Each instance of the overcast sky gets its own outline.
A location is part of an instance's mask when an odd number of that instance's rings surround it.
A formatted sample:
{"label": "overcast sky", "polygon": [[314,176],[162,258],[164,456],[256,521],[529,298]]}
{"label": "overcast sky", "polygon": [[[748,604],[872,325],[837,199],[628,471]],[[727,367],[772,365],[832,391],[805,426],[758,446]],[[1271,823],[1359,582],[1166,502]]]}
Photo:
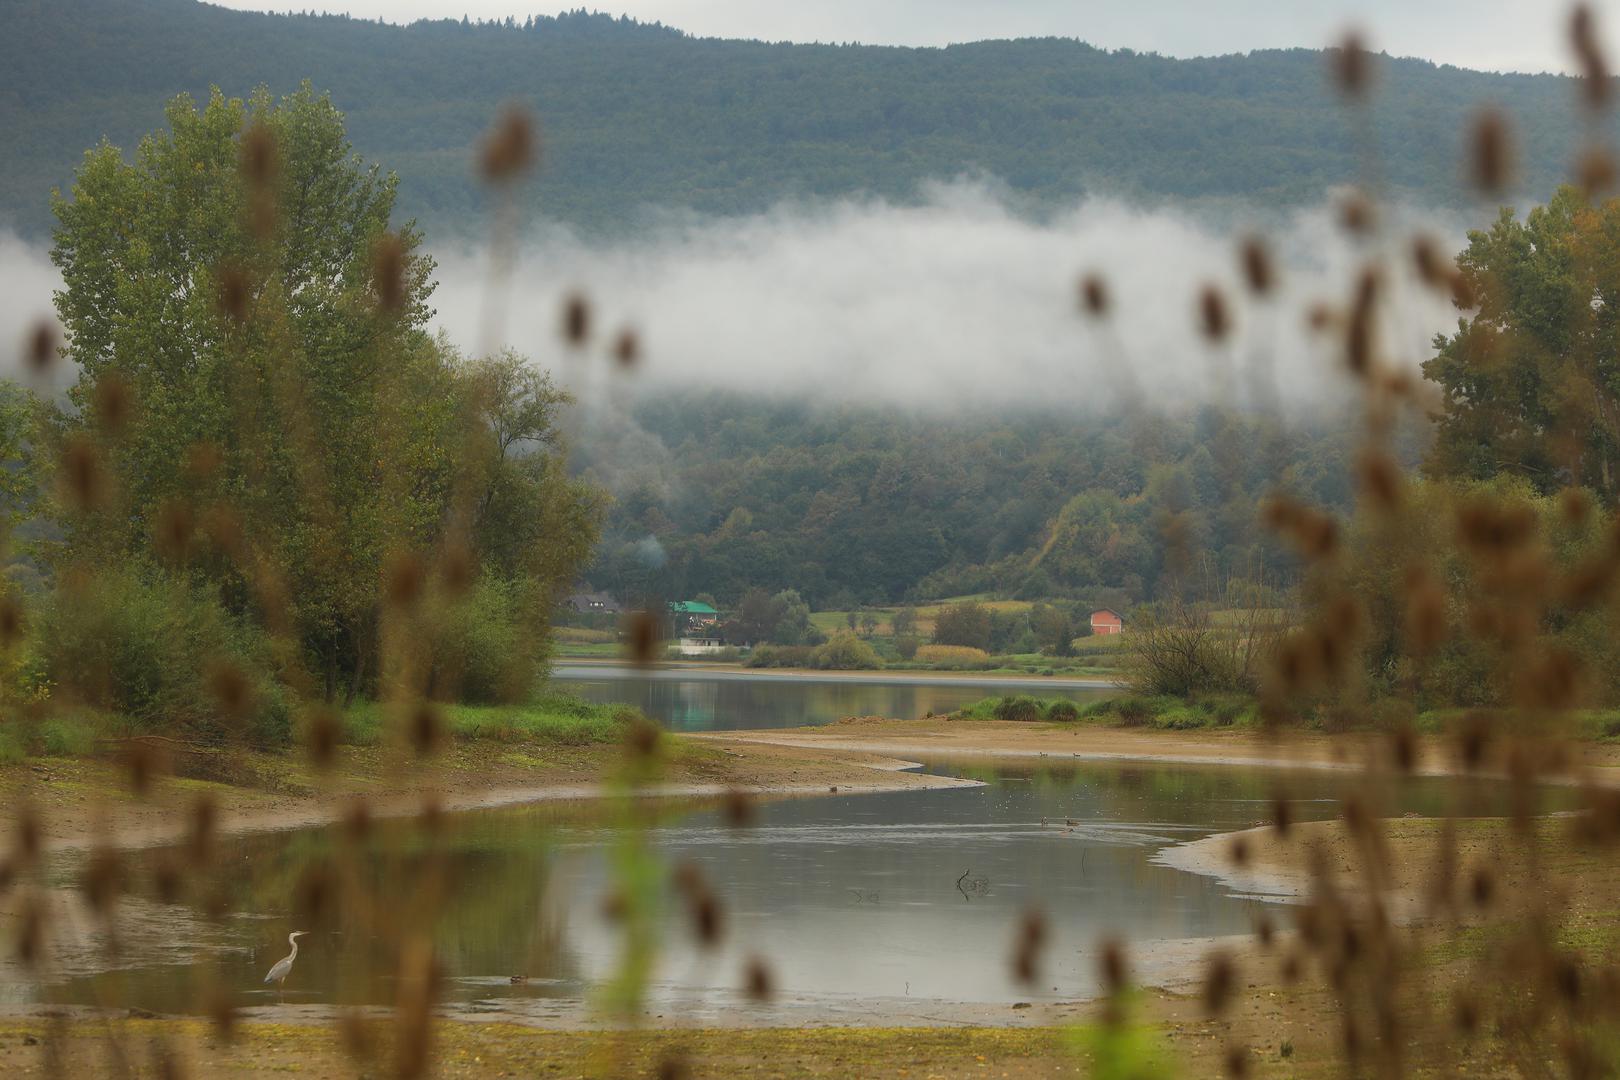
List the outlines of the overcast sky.
{"label": "overcast sky", "polygon": [[[610,0],[588,6],[664,23],[704,36],[931,45],[983,39],[1039,35],[1073,36],[1109,48],[1125,47],[1180,56],[1220,54],[1270,47],[1317,46],[1332,41],[1351,23],[1364,27],[1374,47],[1395,55],[1416,56],[1478,69],[1531,71],[1568,70],[1563,23],[1570,5],[1562,0]],[[215,0],[231,7],[276,10],[312,8],[400,22],[426,17],[522,17],[581,5],[585,0],[317,0],[276,3],[259,0]],[[1620,0],[1599,0],[1602,28],[1620,30]]]}

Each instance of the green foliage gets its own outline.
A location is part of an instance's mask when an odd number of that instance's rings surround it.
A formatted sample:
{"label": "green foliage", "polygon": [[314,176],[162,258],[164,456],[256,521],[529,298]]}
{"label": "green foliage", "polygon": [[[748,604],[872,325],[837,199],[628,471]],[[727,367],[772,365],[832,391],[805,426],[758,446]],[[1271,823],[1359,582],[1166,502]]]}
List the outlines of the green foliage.
{"label": "green foliage", "polygon": [[[239,731],[261,745],[283,744],[290,735],[290,709],[286,694],[275,678],[270,646],[262,633],[245,621],[228,613],[207,588],[169,575],[146,575],[129,567],[65,582],[47,598],[37,616],[35,690],[54,694],[54,687],[70,684],[85,705],[124,717],[140,732],[183,732],[203,739],[217,739]],[[245,715],[239,718],[226,714],[209,678],[226,666],[241,674],[247,688]]]}
{"label": "green foliage", "polygon": [[435,684],[441,694],[471,704],[514,704],[527,700],[533,692],[544,656],[539,650],[544,641],[531,615],[534,609],[523,582],[484,573],[463,601],[451,603],[434,629],[432,659],[435,666]]}
{"label": "green foliage", "polygon": [[812,657],[816,647],[808,646],[777,646],[768,645],[755,648],[749,655],[746,666],[752,668],[804,668],[812,666]]}
{"label": "green foliage", "polygon": [[710,40],[582,11],[512,25],[441,20],[402,27],[339,17],[251,13],[179,0],[73,0],[10,5],[0,58],[13,91],[1,98],[0,214],[31,234],[45,229],[42,193],[65,183],[82,147],[104,135],[127,143],[159,121],[153,102],[181,88],[200,95],[212,84],[242,95],[261,83],[286,93],[307,77],[333,90],[352,115],[356,145],[404,175],[401,210],[439,230],[483,233],[487,201],[469,169],[469,153],[504,102],[538,102],[547,139],[545,183],[535,197],[548,214],[590,227],[629,230],[648,204],[725,214],[759,211],[787,197],[868,195],[912,199],[922,182],[980,172],[997,177],[1025,202],[1046,207],[1098,190],[1148,198],[1249,199],[1268,206],[1312,201],[1356,171],[1362,130],[1373,134],[1390,194],[1434,205],[1469,205],[1455,178],[1473,111],[1482,100],[1499,104],[1514,125],[1527,186],[1548,190],[1584,141],[1573,88],[1563,77],[1472,73],[1416,60],[1383,60],[1365,126],[1343,108],[1326,79],[1323,52],[1299,49],[1184,60],[1051,38],[924,49]]}
{"label": "green foliage", "polygon": [[[65,280],[56,304],[80,373],[54,431],[64,446],[94,446],[108,477],[106,500],[65,499],[54,510],[63,533],[52,560],[92,574],[127,565],[181,567],[241,622],[275,627],[286,679],[334,698],[345,682],[349,697],[386,679],[409,678],[409,694],[459,692],[479,701],[512,700],[526,693],[547,647],[545,615],[593,547],[600,508],[595,492],[567,475],[556,420],[568,397],[515,352],[469,360],[424,332],[433,272],[413,225],[390,226],[397,181],[352,155],[338,110],[306,85],[279,102],[261,88],[246,102],[214,92],[201,110],[186,96],[168,104],[168,129],[145,137],[130,162],[106,142],[86,154],[70,196],[52,200],[59,223],[51,256]],[[423,601],[445,599],[438,654],[406,670],[384,656],[385,578],[420,578],[425,564],[454,556],[466,575],[483,572],[471,599],[454,602],[449,586]],[[129,402],[128,417],[113,432],[94,403],[114,389]],[[398,272],[378,281],[378,245],[392,245]],[[269,161],[256,173],[242,167],[249,158]]]}
{"label": "green foliage", "polygon": [[810,654],[810,666],[818,669],[833,670],[875,670],[883,667],[882,662],[871,645],[852,634],[840,634],[825,644],[815,647]]}
{"label": "green foliage", "polygon": [[[589,704],[566,694],[548,692],[520,705],[506,706],[444,705],[442,710],[450,736],[459,741],[487,741],[565,746],[620,743],[635,712],[622,706]],[[389,725],[386,705],[367,701],[350,707],[342,712],[342,741],[350,745],[371,746],[380,744]]]}
{"label": "green foliage", "polygon": [[911,661],[916,657],[921,642],[916,636],[900,636],[895,638],[894,645],[897,654],[902,660]]}
{"label": "green foliage", "polygon": [[1620,201],[1590,205],[1576,189],[1565,187],[1520,220],[1506,208],[1489,230],[1474,230],[1457,264],[1478,306],[1477,313],[1460,321],[1456,334],[1436,339],[1436,355],[1423,365],[1424,374],[1441,388],[1444,406],[1429,467],[1434,475],[1478,481],[1506,474],[1524,479],[1545,495],[1570,485],[1587,487],[1611,506],[1620,498],[1620,440],[1610,419],[1620,394],[1620,377],[1611,361],[1620,317],[1620,290],[1613,271],[1620,254]]}
{"label": "green foliage", "polygon": [[933,636],[934,644],[953,645],[983,650],[990,650],[992,624],[990,612],[981,605],[972,602],[953,605],[936,615]]}
{"label": "green foliage", "polygon": [[[1086,415],[1060,409],[989,416],[921,417],[898,409],[811,407],[715,393],[665,393],[636,405],[635,421],[668,449],[658,482],[628,483],[616,493],[589,581],[618,596],[688,596],[708,590],[733,612],[750,592],[793,588],[819,611],[879,607],[979,594],[1013,596],[1040,576],[1034,599],[1046,600],[1084,634],[1090,609],[1104,605],[1123,610],[1159,595],[1167,581],[1162,516],[1177,499],[1208,564],[1211,601],[1222,601],[1227,582],[1256,578],[1286,588],[1296,576],[1295,559],[1259,523],[1260,500],[1279,489],[1328,508],[1345,508],[1352,498],[1341,462],[1355,451],[1353,417],[1305,417],[1289,424],[1213,410],[1190,415]],[[1058,644],[1056,628],[998,616],[991,624],[987,652],[1033,651]],[[586,436],[574,453],[586,470],[617,451]],[[668,558],[650,571],[642,551],[650,533]],[[1403,427],[1402,460],[1418,461],[1418,441]],[[1163,478],[1157,465],[1173,466],[1192,479],[1184,488]],[[913,615],[900,610],[898,636]],[[1029,630],[1032,644],[1016,649]]]}
{"label": "green foliage", "polygon": [[991,715],[995,720],[1019,722],[1035,722],[1044,718],[1046,712],[1041,702],[1032,697],[1023,695],[1015,696],[1009,695],[1001,698],[992,709]]}

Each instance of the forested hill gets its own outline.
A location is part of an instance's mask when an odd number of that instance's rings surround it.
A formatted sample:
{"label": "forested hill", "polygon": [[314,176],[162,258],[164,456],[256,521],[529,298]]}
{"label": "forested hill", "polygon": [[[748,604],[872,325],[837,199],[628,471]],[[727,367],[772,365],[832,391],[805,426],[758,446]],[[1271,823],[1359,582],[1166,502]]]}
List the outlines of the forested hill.
{"label": "forested hill", "polygon": [[[990,591],[1023,598],[1077,597],[1126,604],[1154,597],[1167,570],[1191,571],[1205,587],[1236,579],[1281,583],[1294,572],[1292,560],[1261,524],[1260,502],[1280,490],[1332,509],[1347,509],[1352,498],[1344,462],[1354,455],[1358,430],[1353,416],[1290,421],[1207,409],[1187,415],[1089,416],[1023,409],[984,415],[924,415],[891,408],[836,408],[696,391],[646,398],[633,414],[646,439],[603,428],[578,436],[573,463],[616,491],[589,581],[622,596],[711,594],[728,605],[752,588],[797,590],[816,607],[841,609]],[[1404,462],[1418,460],[1421,432],[1402,432]]]}
{"label": "forested hill", "polygon": [[[542,117],[547,150],[542,202],[545,212],[592,228],[613,229],[647,204],[729,214],[759,209],[785,197],[869,193],[906,200],[922,181],[968,173],[994,175],[1037,207],[1089,190],[1148,197],[1308,201],[1356,174],[1355,126],[1325,82],[1323,54],[1304,49],[1182,61],[1054,39],[985,42],[941,49],[783,44],[693,38],[671,29],[581,12],[496,25],[441,21],[401,27],[339,17],[238,12],[184,0],[6,0],[0,37],[0,221],[35,236],[48,229],[48,190],[67,184],[83,150],[105,136],[124,148],[161,123],[164,100],[183,91],[203,96],[211,84],[243,96],[261,82],[284,93],[306,78],[334,95],[358,150],[402,176],[401,208],[438,234],[479,224],[481,196],[469,168],[469,148],[507,100],[529,101]],[[1571,162],[1578,120],[1573,86],[1560,77],[1483,74],[1404,59],[1382,63],[1374,119],[1388,183],[1431,204],[1457,203],[1459,152],[1467,119],[1482,100],[1498,102],[1513,116],[1524,151],[1523,189],[1545,194]]]}

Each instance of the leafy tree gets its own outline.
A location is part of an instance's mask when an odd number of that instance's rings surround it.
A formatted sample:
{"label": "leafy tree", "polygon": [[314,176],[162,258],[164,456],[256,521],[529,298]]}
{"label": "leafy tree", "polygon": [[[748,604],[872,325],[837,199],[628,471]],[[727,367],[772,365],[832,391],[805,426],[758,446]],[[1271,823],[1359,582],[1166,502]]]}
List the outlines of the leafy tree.
{"label": "leafy tree", "polygon": [[86,155],[71,196],[53,200],[59,222],[52,256],[65,281],[56,303],[79,374],[55,431],[62,451],[107,474],[106,491],[77,490],[63,506],[59,563],[93,567],[143,565],[214,589],[231,617],[257,621],[287,640],[282,673],[297,682],[307,670],[328,699],[347,670],[349,693],[382,677],[404,679],[410,693],[444,692],[442,671],[427,660],[402,657],[392,673],[377,662],[387,601],[414,602],[421,565],[438,558],[446,591],[453,594],[482,573],[512,586],[484,611],[529,613],[524,658],[539,658],[553,592],[573,577],[595,538],[596,505],[586,488],[566,476],[554,416],[566,399],[514,353],[468,363],[425,333],[432,267],[411,224],[390,229],[397,181],[352,155],[338,110],[307,86],[278,101],[261,89],[246,102],[214,92],[201,110],[186,96],[170,102],[168,130],[145,137],[129,163],[106,141]]}
{"label": "leafy tree", "polygon": [[1473,231],[1457,264],[1479,311],[1460,320],[1456,334],[1436,338],[1436,355],[1424,364],[1424,374],[1443,390],[1443,409],[1429,466],[1434,475],[1480,480],[1503,474],[1522,476],[1544,494],[1571,484],[1590,488],[1611,506],[1620,495],[1620,370],[1613,360],[1620,346],[1620,200],[1590,206],[1576,189],[1562,187],[1546,205],[1534,209],[1521,221],[1505,208],[1490,230]]}
{"label": "leafy tree", "polygon": [[988,651],[991,644],[991,618],[989,610],[977,603],[969,602],[953,605],[943,610],[936,616],[933,640],[936,644],[964,646]]}
{"label": "leafy tree", "polygon": [[893,632],[896,637],[905,637],[913,635],[916,629],[917,619],[916,609],[908,605],[896,611],[891,622]]}

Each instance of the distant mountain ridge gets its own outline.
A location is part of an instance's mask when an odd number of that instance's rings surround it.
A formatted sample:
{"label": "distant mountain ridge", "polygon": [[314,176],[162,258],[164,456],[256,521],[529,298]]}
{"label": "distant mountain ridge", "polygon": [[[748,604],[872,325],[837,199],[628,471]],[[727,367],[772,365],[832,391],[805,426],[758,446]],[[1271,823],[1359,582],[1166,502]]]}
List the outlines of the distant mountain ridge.
{"label": "distant mountain ridge", "polygon": [[[1067,38],[993,41],[939,48],[788,44],[696,38],[669,27],[587,12],[483,24],[444,20],[400,26],[336,16],[246,13],[186,0],[6,0],[0,37],[0,222],[33,237],[49,231],[48,189],[67,184],[83,150],[105,136],[128,151],[141,134],[161,125],[164,101],[184,91],[201,97],[212,84],[240,96],[262,83],[283,94],[308,77],[347,113],[356,150],[402,177],[401,207],[437,235],[481,229],[485,198],[470,170],[471,147],[507,100],[527,101],[541,119],[547,152],[543,181],[531,193],[545,213],[592,230],[622,230],[648,205],[726,214],[756,211],[784,198],[867,194],[905,201],[926,181],[968,174],[994,176],[1032,207],[1059,205],[1091,190],[1147,199],[1218,199],[1297,205],[1357,176],[1362,159],[1353,118],[1326,83],[1324,54],[1302,49],[1188,60],[1096,48]],[[1582,133],[1575,88],[1565,76],[1483,74],[1410,59],[1382,62],[1372,115],[1381,171],[1392,193],[1440,206],[1467,202],[1457,180],[1468,118],[1483,101],[1508,112],[1523,148],[1522,189],[1542,196],[1566,174]]]}

